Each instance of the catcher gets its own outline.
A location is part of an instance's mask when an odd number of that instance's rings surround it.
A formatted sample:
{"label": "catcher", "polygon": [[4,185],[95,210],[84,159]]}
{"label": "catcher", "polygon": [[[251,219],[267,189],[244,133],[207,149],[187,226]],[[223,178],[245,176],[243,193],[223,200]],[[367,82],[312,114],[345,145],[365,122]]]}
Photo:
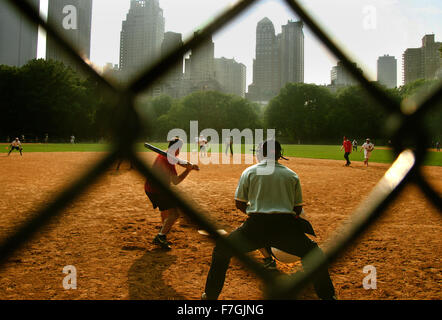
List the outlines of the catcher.
{"label": "catcher", "polygon": [[23,149],[20,141],[18,137],[16,137],[14,141],[10,144],[10,149],[8,153],[8,157],[13,150],[17,150],[19,151],[21,156],[22,156],[22,151]]}
{"label": "catcher", "polygon": [[[286,252],[300,257],[304,268],[311,269],[311,261],[305,258],[311,250],[316,249],[319,254],[323,254],[316,243],[308,238],[304,233],[314,233],[309,222],[298,217],[302,212],[302,192],[299,178],[297,174],[277,161],[281,158],[281,145],[276,141],[271,142],[267,141],[262,146],[264,160],[257,164],[246,169],[241,176],[235,194],[235,200],[237,208],[249,216],[247,220],[237,229],[228,235],[229,240],[242,244],[241,250],[245,253],[261,248],[275,247]],[[233,253],[220,243],[216,243],[212,256],[212,261],[205,285],[205,291],[200,298],[211,300],[217,299],[222,290],[227,270]],[[334,288],[326,266],[319,270],[313,281],[316,292],[321,299],[336,299]],[[273,173],[266,175],[259,174],[260,169],[268,165],[274,165]]]}
{"label": "catcher", "polygon": [[367,167],[368,165],[368,161],[372,151],[374,150],[374,144],[370,142],[370,140],[371,139],[367,138],[365,143],[361,146],[361,150],[360,151],[364,150],[364,163]]}

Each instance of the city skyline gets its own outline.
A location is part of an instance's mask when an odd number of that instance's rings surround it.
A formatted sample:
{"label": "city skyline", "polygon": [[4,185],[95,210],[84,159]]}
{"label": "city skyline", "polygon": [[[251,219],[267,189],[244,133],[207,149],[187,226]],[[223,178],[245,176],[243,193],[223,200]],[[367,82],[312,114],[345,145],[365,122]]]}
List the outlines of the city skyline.
{"label": "city skyline", "polygon": [[[360,1],[330,1],[318,0],[300,2],[317,20],[334,41],[342,45],[351,58],[362,68],[370,80],[376,80],[377,58],[385,54],[400,58],[406,49],[415,47],[425,34],[435,34],[438,41],[442,30],[440,22],[442,18],[442,5],[435,1],[420,1],[372,0],[370,4]],[[266,16],[274,22],[276,34],[281,32],[281,26],[292,20],[299,20],[282,1],[266,0],[259,2],[233,22],[213,36],[215,44],[215,57],[233,58],[247,67],[247,86],[254,80],[252,76],[255,42],[255,30],[257,22]],[[119,35],[122,22],[129,8],[130,1],[112,0],[94,0],[92,24],[91,62],[103,67],[107,62],[119,64]],[[165,23],[165,31],[182,32],[184,41],[190,37],[196,29],[203,25],[210,19],[235,1],[222,0],[212,1],[190,0],[184,3],[173,0],[160,0],[160,5],[164,11]],[[317,40],[306,25],[305,30],[305,83],[330,84],[330,69],[338,62]],[[402,79],[402,64],[398,68],[398,79]],[[46,6],[47,0],[42,0],[42,9]],[[370,20],[374,14],[375,19]],[[400,80],[397,85],[402,85]]]}

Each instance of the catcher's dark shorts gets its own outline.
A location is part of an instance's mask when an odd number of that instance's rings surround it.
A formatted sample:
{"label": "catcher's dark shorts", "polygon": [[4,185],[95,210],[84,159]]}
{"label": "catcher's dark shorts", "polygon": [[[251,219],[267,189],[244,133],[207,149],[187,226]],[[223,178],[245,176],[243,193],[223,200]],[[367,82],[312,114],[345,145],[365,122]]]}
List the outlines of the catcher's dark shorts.
{"label": "catcher's dark shorts", "polygon": [[174,200],[159,193],[152,193],[146,192],[146,194],[150,200],[152,204],[154,209],[158,207],[160,211],[163,211],[178,207],[178,205]]}
{"label": "catcher's dark shorts", "polygon": [[16,150],[20,151],[21,150],[23,149],[21,148],[16,146],[12,146],[14,147],[11,147],[11,151]]}

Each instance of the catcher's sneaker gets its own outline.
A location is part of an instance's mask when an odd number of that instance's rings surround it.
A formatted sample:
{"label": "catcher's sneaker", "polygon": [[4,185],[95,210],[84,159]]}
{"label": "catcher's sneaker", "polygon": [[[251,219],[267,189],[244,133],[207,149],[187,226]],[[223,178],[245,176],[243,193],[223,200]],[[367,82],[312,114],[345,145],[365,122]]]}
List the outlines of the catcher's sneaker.
{"label": "catcher's sneaker", "polygon": [[271,270],[276,270],[277,268],[275,259],[272,258],[274,257],[263,258],[263,264],[266,269]]}
{"label": "catcher's sneaker", "polygon": [[163,249],[167,250],[171,250],[170,243],[167,241],[166,236],[167,235],[159,235],[159,234],[154,238],[153,243],[154,244],[159,246]]}

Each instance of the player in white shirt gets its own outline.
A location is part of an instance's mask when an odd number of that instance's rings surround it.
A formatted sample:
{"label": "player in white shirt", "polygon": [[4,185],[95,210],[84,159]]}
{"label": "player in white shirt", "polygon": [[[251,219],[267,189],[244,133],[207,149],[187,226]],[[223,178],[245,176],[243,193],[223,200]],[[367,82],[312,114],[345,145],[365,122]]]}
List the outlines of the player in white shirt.
{"label": "player in white shirt", "polygon": [[18,137],[10,144],[10,149],[8,153],[8,157],[13,150],[17,150],[19,151],[21,156],[22,156],[22,149],[23,149],[20,141]]}
{"label": "player in white shirt", "polygon": [[202,135],[201,134],[198,140],[199,148],[200,152],[200,156],[202,157],[207,156],[207,146],[208,142],[206,138]]}
{"label": "player in white shirt", "polygon": [[370,142],[370,140],[371,139],[367,138],[365,143],[361,146],[361,151],[364,150],[364,163],[367,167],[368,165],[368,161],[372,151],[374,150],[374,144]]}

